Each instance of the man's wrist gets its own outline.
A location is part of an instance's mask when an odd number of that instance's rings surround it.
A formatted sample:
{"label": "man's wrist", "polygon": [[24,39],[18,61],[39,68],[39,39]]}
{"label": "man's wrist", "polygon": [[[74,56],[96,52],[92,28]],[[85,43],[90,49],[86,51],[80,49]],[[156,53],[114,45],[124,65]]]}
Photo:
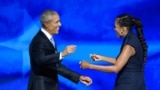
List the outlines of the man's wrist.
{"label": "man's wrist", "polygon": [[81,75],[79,78],[79,80],[82,80],[84,76]]}
{"label": "man's wrist", "polygon": [[62,57],[66,56],[66,52],[64,51],[61,52]]}

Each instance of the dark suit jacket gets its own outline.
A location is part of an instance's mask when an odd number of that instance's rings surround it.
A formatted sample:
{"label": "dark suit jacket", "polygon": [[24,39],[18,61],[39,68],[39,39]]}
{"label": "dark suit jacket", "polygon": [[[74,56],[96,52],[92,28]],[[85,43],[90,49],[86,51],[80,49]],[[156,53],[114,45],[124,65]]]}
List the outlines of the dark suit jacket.
{"label": "dark suit jacket", "polygon": [[31,43],[30,42],[29,51],[30,57],[31,69],[31,73],[28,85],[28,90],[59,90],[58,83],[58,74],[59,74],[67,78],[76,83],[78,83],[80,75],[80,74],[73,71],[69,69],[63,65],[61,64],[61,60],[59,60],[60,56],[60,53],[55,53],[57,52],[56,49],[41,30],[40,30],[33,39]]}

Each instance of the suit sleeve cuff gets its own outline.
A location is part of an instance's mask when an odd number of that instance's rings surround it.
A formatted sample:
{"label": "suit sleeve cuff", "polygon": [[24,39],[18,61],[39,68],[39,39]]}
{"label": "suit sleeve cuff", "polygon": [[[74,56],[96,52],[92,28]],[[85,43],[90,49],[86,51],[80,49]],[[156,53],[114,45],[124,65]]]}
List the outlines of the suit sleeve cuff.
{"label": "suit sleeve cuff", "polygon": [[62,54],[60,51],[60,56],[59,60],[62,60],[63,59]]}

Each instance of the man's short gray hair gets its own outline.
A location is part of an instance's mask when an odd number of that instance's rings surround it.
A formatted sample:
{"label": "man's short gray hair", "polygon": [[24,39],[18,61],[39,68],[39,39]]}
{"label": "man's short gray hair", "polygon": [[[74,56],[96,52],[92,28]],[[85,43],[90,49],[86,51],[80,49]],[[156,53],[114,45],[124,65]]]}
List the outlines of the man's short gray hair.
{"label": "man's short gray hair", "polygon": [[43,22],[49,21],[52,20],[53,15],[56,14],[57,14],[57,12],[52,10],[45,10],[42,14],[40,18],[40,21]]}

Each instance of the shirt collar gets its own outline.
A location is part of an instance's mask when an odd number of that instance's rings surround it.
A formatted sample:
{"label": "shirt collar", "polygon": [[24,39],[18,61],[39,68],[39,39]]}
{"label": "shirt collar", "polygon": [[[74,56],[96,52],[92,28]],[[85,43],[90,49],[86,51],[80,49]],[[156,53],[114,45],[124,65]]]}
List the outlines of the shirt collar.
{"label": "shirt collar", "polygon": [[52,35],[47,32],[44,28],[41,28],[41,30],[46,36],[50,41],[52,39]]}

